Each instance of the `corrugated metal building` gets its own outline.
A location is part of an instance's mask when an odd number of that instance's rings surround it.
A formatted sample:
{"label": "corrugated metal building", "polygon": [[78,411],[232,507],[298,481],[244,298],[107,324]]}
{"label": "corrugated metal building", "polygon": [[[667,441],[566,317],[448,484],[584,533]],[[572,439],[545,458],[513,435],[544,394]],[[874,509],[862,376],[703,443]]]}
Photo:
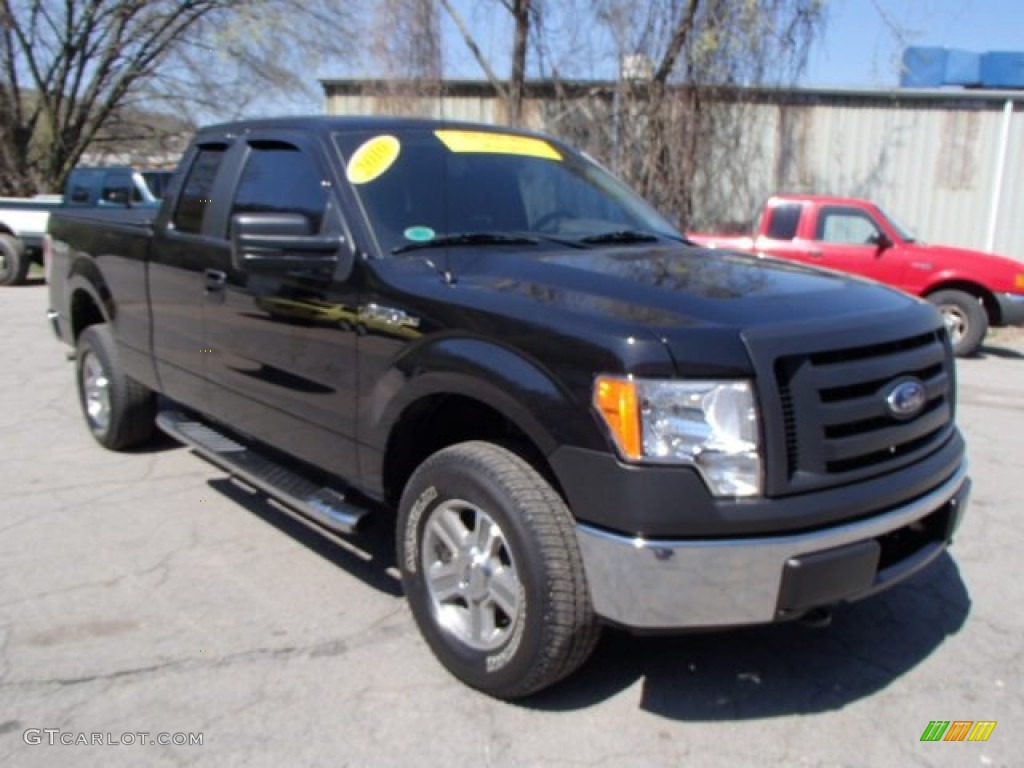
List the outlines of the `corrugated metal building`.
{"label": "corrugated metal building", "polygon": [[[722,175],[721,190],[715,188],[714,175],[704,182],[710,190],[705,207],[694,212],[695,226],[709,227],[725,222],[749,221],[759,202],[773,192],[809,192],[866,197],[879,202],[889,213],[927,241],[992,250],[1024,261],[1024,93],[1015,91],[929,90],[866,91],[805,89],[744,89],[733,92],[719,107],[732,113],[741,132],[723,152],[722,161],[743,162],[744,189],[737,189],[736,175]],[[434,96],[423,97],[403,83],[356,80],[323,80],[328,114],[414,114],[490,123],[505,123],[505,105],[487,82],[447,81],[437,88]],[[578,112],[573,124],[605,125],[611,123],[616,83],[528,83],[525,107],[526,124],[536,129],[560,133],[567,106]]]}

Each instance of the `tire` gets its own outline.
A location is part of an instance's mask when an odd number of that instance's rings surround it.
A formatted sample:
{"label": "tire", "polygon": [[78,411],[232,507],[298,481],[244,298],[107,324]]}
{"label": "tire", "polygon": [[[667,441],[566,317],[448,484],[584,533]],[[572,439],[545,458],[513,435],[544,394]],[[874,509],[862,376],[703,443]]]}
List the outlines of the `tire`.
{"label": "tire", "polygon": [[594,650],[601,628],[594,616],[571,514],[561,498],[530,464],[503,447],[483,442],[464,442],[436,452],[415,471],[402,494],[397,529],[397,550],[403,583],[416,623],[437,659],[460,681],[486,694],[503,699],[521,698],[553,684],[579,668]]}
{"label": "tire", "polygon": [[979,299],[968,293],[956,290],[944,290],[933,293],[927,297],[929,301],[938,307],[946,324],[955,355],[960,358],[974,355],[980,346],[988,330],[988,316]]}
{"label": "tire", "polygon": [[15,237],[9,234],[0,234],[0,285],[10,286],[24,284],[30,265],[30,260],[25,252],[23,243]]}
{"label": "tire", "polygon": [[117,451],[124,450],[140,445],[150,438],[153,432],[155,413],[155,397],[149,389],[124,374],[110,329],[105,323],[87,327],[78,338],[76,360],[76,377],[81,408],[88,427],[94,438],[106,448]]}

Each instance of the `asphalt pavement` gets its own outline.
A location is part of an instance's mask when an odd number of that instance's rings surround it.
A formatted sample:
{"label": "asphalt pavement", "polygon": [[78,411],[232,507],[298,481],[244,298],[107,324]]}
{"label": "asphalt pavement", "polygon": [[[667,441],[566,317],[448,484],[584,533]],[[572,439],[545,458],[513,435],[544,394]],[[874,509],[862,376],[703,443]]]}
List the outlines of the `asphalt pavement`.
{"label": "asphalt pavement", "polygon": [[[79,414],[71,364],[45,322],[46,287],[0,288],[0,627],[0,765],[7,766],[506,766],[1019,766],[1024,764],[1024,579],[1020,578],[1024,537],[1024,338],[1011,334],[996,337],[979,358],[960,362],[960,421],[969,443],[974,490],[968,514],[949,557],[880,597],[839,609],[827,630],[790,625],[672,637],[637,637],[609,630],[587,667],[562,685],[515,705],[491,700],[450,679],[420,640],[395,578],[391,536],[385,527],[345,542],[322,538],[169,439],[133,454],[106,453],[88,435]],[[987,742],[921,742],[932,721],[997,721]]]}

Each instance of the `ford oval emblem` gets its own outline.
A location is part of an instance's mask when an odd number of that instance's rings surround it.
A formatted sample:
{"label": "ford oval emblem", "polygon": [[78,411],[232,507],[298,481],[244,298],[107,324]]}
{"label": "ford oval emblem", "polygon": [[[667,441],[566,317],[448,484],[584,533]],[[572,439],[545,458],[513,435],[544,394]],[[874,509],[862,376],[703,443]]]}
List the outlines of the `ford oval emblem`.
{"label": "ford oval emblem", "polygon": [[901,420],[908,420],[919,414],[926,405],[926,391],[922,382],[916,378],[902,379],[891,387],[885,399],[889,412],[894,418]]}

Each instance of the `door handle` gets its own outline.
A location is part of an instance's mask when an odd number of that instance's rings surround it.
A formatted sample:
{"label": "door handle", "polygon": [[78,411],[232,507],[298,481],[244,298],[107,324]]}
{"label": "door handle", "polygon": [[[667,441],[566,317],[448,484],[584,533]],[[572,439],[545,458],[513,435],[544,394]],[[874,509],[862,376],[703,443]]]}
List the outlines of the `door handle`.
{"label": "door handle", "polygon": [[823,258],[823,251],[819,250],[812,249],[812,250],[807,251],[808,256],[815,258]]}
{"label": "door handle", "polygon": [[208,293],[222,291],[227,281],[227,275],[224,271],[212,269],[206,269],[204,272],[204,290]]}

